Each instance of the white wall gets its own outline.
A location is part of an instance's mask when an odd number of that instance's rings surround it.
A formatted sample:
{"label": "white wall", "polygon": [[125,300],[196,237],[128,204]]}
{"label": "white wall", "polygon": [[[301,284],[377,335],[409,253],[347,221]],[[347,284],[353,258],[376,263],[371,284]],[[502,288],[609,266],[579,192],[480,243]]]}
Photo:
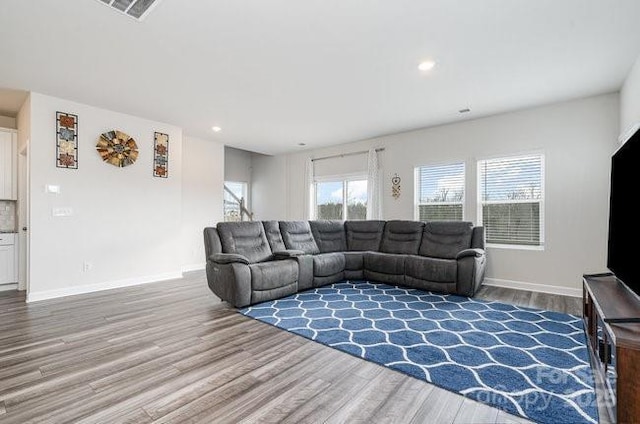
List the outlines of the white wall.
{"label": "white wall", "polygon": [[[252,207],[254,214],[254,220],[274,220],[289,219],[293,217],[288,214],[288,205],[292,202],[288,188],[289,186],[287,178],[288,166],[288,155],[269,156],[256,153],[252,155],[252,183],[251,187]],[[304,178],[304,174],[300,174],[299,178]]]}
{"label": "white wall", "polygon": [[224,180],[229,181],[243,182],[250,183],[251,181],[251,161],[252,153],[247,151],[226,146],[224,148]]}
{"label": "white wall", "polygon": [[0,127],[5,128],[16,129],[17,125],[16,118],[0,115]]}
{"label": "white wall", "polygon": [[[30,146],[31,166],[30,194],[31,208],[30,281],[29,300],[33,300],[169,278],[180,277],[183,254],[182,237],[182,131],[177,127],[31,92],[31,142]],[[56,110],[79,115],[79,170],[55,168]],[[139,146],[140,154],[136,163],[128,167],[118,168],[103,162],[94,147],[101,133],[118,128],[132,136]],[[154,178],[152,174],[154,130],[166,133],[170,136],[169,178]],[[52,208],[67,207],[73,208],[73,217],[52,217]],[[61,191],[59,195],[43,192],[46,184],[60,185]],[[83,271],[83,262],[91,262],[91,270]]]}
{"label": "white wall", "polygon": [[183,175],[182,196],[183,214],[182,237],[185,248],[182,262],[184,271],[205,268],[205,257],[202,231],[207,226],[214,226],[218,222],[223,220],[223,196],[225,147],[221,144],[192,137],[187,136],[183,137]]}
{"label": "white wall", "polygon": [[[488,250],[489,260],[487,276],[494,283],[503,283],[515,286],[517,282],[549,286],[535,288],[578,295],[582,273],[605,271],[608,210],[608,195],[610,156],[616,145],[619,129],[619,98],[616,93],[441,126],[322,149],[275,157],[253,155],[254,207],[260,219],[302,219],[304,207],[304,163],[306,158],[364,150],[374,147],[386,147],[380,155],[384,182],[383,214],[386,219],[414,219],[414,168],[420,165],[465,160],[467,165],[466,219],[476,222],[476,161],[483,158],[537,151],[545,153],[546,167],[545,231],[546,243],[544,251],[492,248]],[[390,177],[397,172],[402,179],[402,196],[397,200],[391,197]]]}
{"label": "white wall", "polygon": [[620,93],[620,101],[621,105],[620,110],[620,125],[621,133],[624,134],[628,132],[633,126],[640,123],[640,56],[639,56],[626,79]]}
{"label": "white wall", "polygon": [[224,148],[224,181],[244,182],[248,184],[249,191],[245,200],[245,206],[250,212],[252,208],[252,191],[251,187],[252,179],[252,153],[247,151],[226,146]]}

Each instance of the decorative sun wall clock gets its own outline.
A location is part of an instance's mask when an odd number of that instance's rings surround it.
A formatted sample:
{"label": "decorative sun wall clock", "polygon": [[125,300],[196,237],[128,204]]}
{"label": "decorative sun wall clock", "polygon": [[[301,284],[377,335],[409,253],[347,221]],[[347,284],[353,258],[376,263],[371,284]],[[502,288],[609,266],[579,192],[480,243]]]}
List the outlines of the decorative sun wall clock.
{"label": "decorative sun wall clock", "polygon": [[103,160],[108,163],[118,167],[124,167],[135,163],[138,157],[138,147],[134,139],[125,133],[117,130],[113,130],[102,134],[99,139],[96,148]]}

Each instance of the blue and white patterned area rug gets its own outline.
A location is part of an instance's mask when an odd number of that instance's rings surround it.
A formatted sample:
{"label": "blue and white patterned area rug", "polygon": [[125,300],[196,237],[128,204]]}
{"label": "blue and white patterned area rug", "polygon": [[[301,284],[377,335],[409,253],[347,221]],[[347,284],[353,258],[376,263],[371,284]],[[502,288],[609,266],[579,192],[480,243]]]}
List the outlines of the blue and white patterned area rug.
{"label": "blue and white patterned area rug", "polygon": [[343,282],[242,309],[240,313],[318,342],[401,372],[514,414],[542,423],[596,423],[598,419],[593,380],[581,319],[567,314],[525,308],[497,302],[483,301],[452,295],[442,295],[416,290],[366,282]]}

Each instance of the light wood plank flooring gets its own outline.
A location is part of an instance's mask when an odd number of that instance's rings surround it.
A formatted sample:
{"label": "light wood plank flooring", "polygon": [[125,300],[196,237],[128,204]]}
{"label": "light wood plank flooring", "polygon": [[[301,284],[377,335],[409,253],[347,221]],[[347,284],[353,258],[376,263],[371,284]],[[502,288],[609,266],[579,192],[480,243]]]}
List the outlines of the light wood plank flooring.
{"label": "light wood plank flooring", "polygon": [[[0,292],[0,423],[191,423],[244,422],[333,423],[356,422],[405,423],[521,423],[526,421],[415,379],[242,316],[214,296],[206,286],[204,272],[195,272],[177,280],[29,304],[19,292]],[[498,288],[484,287],[478,297],[578,314],[580,310],[579,299]]]}

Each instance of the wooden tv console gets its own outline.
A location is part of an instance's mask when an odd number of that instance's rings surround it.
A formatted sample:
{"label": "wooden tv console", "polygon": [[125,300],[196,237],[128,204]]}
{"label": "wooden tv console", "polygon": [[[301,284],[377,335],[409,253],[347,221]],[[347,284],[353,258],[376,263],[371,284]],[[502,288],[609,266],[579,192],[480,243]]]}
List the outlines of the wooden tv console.
{"label": "wooden tv console", "polygon": [[612,274],[596,274],[583,277],[583,314],[586,335],[596,380],[596,389],[598,393],[598,402],[603,402],[611,420],[618,423],[635,423],[640,421],[640,300]]}

